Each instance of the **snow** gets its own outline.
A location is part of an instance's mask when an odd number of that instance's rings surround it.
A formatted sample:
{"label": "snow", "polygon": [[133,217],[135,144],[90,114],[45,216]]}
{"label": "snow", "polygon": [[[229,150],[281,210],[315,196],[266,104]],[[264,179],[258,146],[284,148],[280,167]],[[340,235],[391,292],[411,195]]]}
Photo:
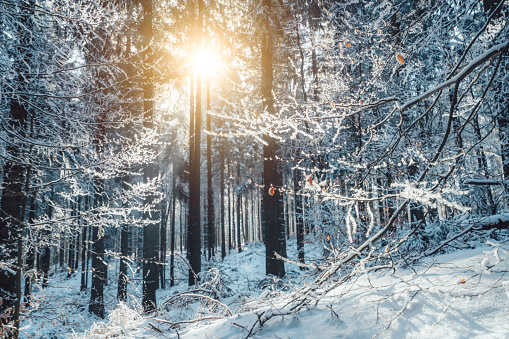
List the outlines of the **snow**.
{"label": "snow", "polygon": [[[253,337],[260,338],[373,338],[507,338],[509,334],[509,315],[506,310],[509,302],[509,284],[503,280],[507,272],[509,253],[507,245],[502,248],[504,255],[501,261],[489,267],[489,260],[495,258],[492,247],[487,246],[480,248],[441,256],[423,263],[418,268],[397,270],[395,274],[387,272],[364,275],[354,281],[337,288],[322,299],[318,306],[310,310],[284,316],[275,317],[264,325]],[[180,333],[181,338],[231,338],[245,336],[248,332],[236,325],[249,329],[255,321],[254,312],[247,312],[226,320],[222,320],[205,326],[197,326]]]}
{"label": "snow", "polygon": [[506,223],[509,222],[509,215],[508,213],[504,213],[502,214],[498,214],[485,217],[475,218],[469,219],[462,221],[462,225],[466,227],[469,226],[474,226],[480,228],[487,226]]}
{"label": "snow", "polygon": [[[354,279],[333,289],[329,292],[316,291],[318,303],[299,311],[290,311],[288,304],[292,295],[307,274],[291,264],[286,264],[288,279],[262,290],[260,285],[271,282],[262,279],[264,268],[264,247],[261,243],[249,244],[240,255],[233,252],[226,257],[224,262],[216,262],[218,269],[214,274],[220,274],[223,288],[220,292],[219,304],[223,304],[212,312],[212,303],[176,297],[174,293],[185,290],[184,282],[172,289],[158,291],[159,301],[169,300],[171,296],[180,301],[161,308],[157,314],[150,317],[141,317],[137,311],[122,304],[110,310],[108,322],[90,323],[98,320],[83,312],[79,314],[83,319],[82,323],[76,324],[76,317],[70,318],[66,329],[54,337],[74,337],[71,328],[82,338],[109,338],[117,336],[129,338],[246,338],[250,333],[253,338],[448,338],[509,338],[509,283],[506,278],[509,267],[509,244],[489,242],[481,247],[428,258],[411,267],[360,274]],[[306,241],[306,253],[317,258],[323,254],[320,238]],[[71,302],[72,288],[62,290],[61,299],[63,304]],[[289,258],[296,258],[295,240],[290,239]],[[25,325],[24,330],[31,329],[31,335],[36,338],[40,334]]]}
{"label": "snow", "polygon": [[[139,314],[141,310],[141,269],[131,268],[129,279],[127,305],[118,302],[116,298],[117,288],[118,262],[110,262],[108,273],[109,282],[105,287],[104,298],[108,319],[104,320],[92,315],[88,311],[90,296],[89,288],[86,292],[80,291],[81,274],[73,274],[71,278],[67,278],[67,271],[51,267],[49,286],[43,289],[39,286],[34,286],[32,306],[26,310],[22,317],[20,338],[67,338],[81,336],[88,331],[91,338],[94,332],[101,333],[97,338],[104,338],[120,333],[128,334],[133,327],[134,334],[139,332],[138,326],[146,326],[151,328]],[[260,288],[267,284],[272,284],[272,280],[265,281],[265,248],[262,243],[254,243],[244,247],[242,254],[232,250],[222,263],[219,256],[210,262],[202,258],[202,264],[207,265],[203,268],[205,280],[219,279],[217,288],[221,298],[220,302],[228,305],[234,310],[250,307],[247,301],[251,301],[264,291],[265,296],[271,296],[277,292]],[[182,293],[188,290],[187,281],[187,266],[181,261],[182,254],[175,258],[176,269],[175,273],[176,285],[165,290],[160,288],[157,292],[158,304],[161,308],[163,303],[178,293]],[[205,311],[198,304],[188,309],[176,309],[159,318],[174,321],[185,321],[194,318]],[[320,240],[309,237],[305,245],[306,251],[310,251],[307,264],[322,257],[323,249]],[[289,288],[298,283],[306,273],[295,266],[287,264],[287,280],[283,283]],[[298,259],[295,236],[288,240],[288,255],[293,261]],[[171,275],[167,266],[167,278]],[[219,269],[211,269],[214,265]],[[165,313],[167,307],[162,307]],[[138,338],[137,334],[132,338]],[[147,337],[152,337],[152,333]]]}

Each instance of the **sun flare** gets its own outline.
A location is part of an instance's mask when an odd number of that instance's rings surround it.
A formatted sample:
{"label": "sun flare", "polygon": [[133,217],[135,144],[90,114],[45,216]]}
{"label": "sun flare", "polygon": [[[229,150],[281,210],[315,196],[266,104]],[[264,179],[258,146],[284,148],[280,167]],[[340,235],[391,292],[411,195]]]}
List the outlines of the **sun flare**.
{"label": "sun flare", "polygon": [[221,67],[221,63],[219,58],[216,52],[207,48],[203,48],[195,51],[192,56],[192,65],[193,69],[199,72],[203,75],[213,75],[217,73]]}

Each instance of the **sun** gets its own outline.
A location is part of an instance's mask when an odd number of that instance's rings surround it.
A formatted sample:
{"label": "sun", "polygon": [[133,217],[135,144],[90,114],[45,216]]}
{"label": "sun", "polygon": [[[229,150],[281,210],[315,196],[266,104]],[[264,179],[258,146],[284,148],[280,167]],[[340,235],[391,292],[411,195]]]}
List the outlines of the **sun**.
{"label": "sun", "polygon": [[203,48],[201,49],[197,49],[193,54],[191,58],[192,60],[192,68],[203,75],[212,75],[217,74],[221,67],[221,63],[219,58],[216,52],[211,49],[207,48]]}

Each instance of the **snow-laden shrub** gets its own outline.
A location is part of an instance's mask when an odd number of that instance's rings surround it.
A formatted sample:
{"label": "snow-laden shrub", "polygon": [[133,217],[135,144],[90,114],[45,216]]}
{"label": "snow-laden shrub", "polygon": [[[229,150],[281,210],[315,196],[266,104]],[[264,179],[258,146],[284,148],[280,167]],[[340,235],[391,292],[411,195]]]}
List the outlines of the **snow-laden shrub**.
{"label": "snow-laden shrub", "polygon": [[143,318],[136,310],[129,308],[126,304],[121,302],[116,309],[109,314],[107,323],[101,322],[95,323],[87,333],[81,338],[86,339],[103,339],[116,337],[135,338],[135,336],[129,336],[130,329],[136,328],[139,323],[143,322]]}
{"label": "snow-laden shrub", "polygon": [[220,300],[225,297],[233,295],[232,289],[227,286],[222,272],[220,270],[214,267],[210,269],[199,273],[200,277],[200,286],[205,289],[209,291],[215,299]]}
{"label": "snow-laden shrub", "polygon": [[457,223],[440,220],[438,221],[429,223],[424,227],[419,228],[401,247],[401,251],[408,254],[417,253],[422,253],[435,247],[447,239],[450,234],[455,234],[459,229]]}

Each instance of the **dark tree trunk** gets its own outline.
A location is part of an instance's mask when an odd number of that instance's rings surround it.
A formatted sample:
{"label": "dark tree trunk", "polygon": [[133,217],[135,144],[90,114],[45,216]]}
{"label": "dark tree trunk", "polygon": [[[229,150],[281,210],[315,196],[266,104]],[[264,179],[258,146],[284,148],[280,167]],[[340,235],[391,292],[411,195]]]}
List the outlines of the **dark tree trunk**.
{"label": "dark tree trunk", "polygon": [[228,171],[228,247],[229,251],[231,251],[233,247],[232,242],[232,219],[231,198],[231,173],[230,162],[229,160],[227,165]]}
{"label": "dark tree trunk", "polygon": [[[156,310],[156,293],[158,276],[157,271],[158,266],[157,261],[158,257],[157,252],[157,246],[159,242],[159,238],[158,225],[160,221],[160,211],[156,206],[156,210],[144,212],[144,220],[146,224],[143,228],[143,280],[142,303],[144,311],[148,314]],[[153,56],[153,51],[152,47],[153,39],[153,25],[152,27],[153,13],[152,0],[145,0],[143,3],[144,16],[143,25],[143,33],[144,59],[145,61],[143,90],[144,128],[149,130],[154,128],[153,116],[154,104],[154,93],[152,64]],[[148,182],[158,177],[159,172],[157,164],[155,162],[144,167],[144,181]],[[151,205],[154,201],[155,197],[155,193],[148,193],[145,198],[144,205]]]}
{"label": "dark tree trunk", "polygon": [[249,221],[248,214],[249,212],[248,195],[247,191],[246,191],[242,200],[242,221],[243,228],[242,226],[243,234],[243,239],[245,245],[248,242],[249,226]]}
{"label": "dark tree trunk", "polygon": [[[45,244],[42,251],[41,259],[42,281],[42,287],[45,288],[48,286],[49,274],[51,256],[51,252],[49,244]],[[47,211],[48,219],[50,220],[52,219],[53,211],[53,207],[49,203],[47,207]],[[45,237],[49,237],[49,232],[44,229]],[[53,200],[54,193],[52,189],[51,194],[51,200]]]}
{"label": "dark tree trunk", "polygon": [[[129,235],[131,231],[130,226],[129,220],[125,220],[122,225],[120,232],[120,262],[117,291],[117,297],[119,301],[127,302],[128,268],[128,260],[129,252],[128,254],[129,244]],[[129,189],[130,176],[126,173],[122,179],[122,186],[123,192],[127,192],[130,188]],[[123,203],[123,208],[127,208],[130,206],[126,198]]]}
{"label": "dark tree trunk", "polygon": [[236,211],[237,215],[236,222],[236,230],[237,248],[237,252],[240,253],[242,252],[241,229],[242,229],[241,220],[241,214],[242,196],[240,188],[241,181],[240,178],[240,162],[237,162],[237,194],[236,192],[237,198]]}
{"label": "dark tree trunk", "polygon": [[[106,267],[104,259],[104,235],[100,234],[100,230],[98,226],[94,226],[92,232],[93,232],[92,237],[93,248],[92,255],[92,275],[91,298],[89,307],[89,311],[101,318],[105,318],[104,307],[104,299],[103,295],[105,282],[105,275]],[[98,204],[102,200],[98,192],[96,195],[96,200]],[[96,184],[104,185],[99,182],[103,179],[96,179],[95,185]]]}
{"label": "dark tree trunk", "polygon": [[[67,277],[70,278],[74,272],[75,261],[76,249],[76,235],[72,232],[69,237],[69,244],[68,265],[68,273]],[[71,216],[75,217],[78,215],[77,210],[77,205],[76,203],[72,203],[73,208]]]}
{"label": "dark tree trunk", "polygon": [[254,198],[255,196],[253,188],[250,192],[250,203],[251,207],[250,220],[251,225],[250,232],[250,238],[249,240],[254,242],[258,240],[256,240],[255,231],[255,217],[254,219],[255,211],[255,202]]}
{"label": "dark tree trunk", "polygon": [[[25,181],[25,170],[22,165],[10,159],[17,159],[22,157],[22,150],[15,145],[9,143],[4,149],[9,156],[4,162],[0,222],[0,242],[3,246],[0,256],[0,261],[6,264],[9,269],[0,269],[0,299],[2,303],[0,307],[0,314],[1,324],[11,323],[15,327],[11,329],[5,328],[0,329],[6,337],[13,337],[17,338],[19,325],[15,314],[19,314],[19,308],[21,289],[21,266],[20,262],[22,239],[22,220],[24,216],[22,211],[26,198],[23,188]],[[26,73],[26,63],[20,60],[19,56],[23,56],[28,63],[31,58],[31,44],[33,10],[35,1],[31,0],[26,5],[19,8],[19,24],[14,34],[19,35],[19,44],[13,54],[15,59],[15,69],[18,74]],[[26,102],[26,98],[11,98],[9,117],[5,116],[7,123],[3,122],[5,128],[12,130],[18,130],[18,134],[25,135],[27,122],[28,112],[22,103]],[[24,78],[19,74],[14,85],[19,92],[27,91]]]}
{"label": "dark tree trunk", "polygon": [[303,219],[302,200],[302,196],[299,191],[299,182],[302,182],[302,176],[300,171],[297,167],[294,171],[294,190],[295,212],[296,235],[297,241],[297,248],[299,261],[303,263],[305,262],[304,241],[304,224]]}
{"label": "dark tree trunk", "polygon": [[[212,136],[209,132],[207,135],[207,204],[208,233],[208,254],[210,259],[215,255],[214,250],[215,246],[215,242],[214,211],[213,196],[212,181]],[[207,130],[211,132],[210,98],[210,80],[207,76]]]}
{"label": "dark tree trunk", "polygon": [[[81,247],[82,255],[81,275],[80,290],[85,292],[87,289],[87,279],[88,271],[87,267],[89,247],[88,242],[89,244],[88,234],[89,232],[87,224],[84,224],[81,229],[82,237],[81,235],[82,243]],[[85,203],[85,211],[88,211],[89,204]],[[84,197],[85,201],[89,198]]]}
{"label": "dark tree trunk", "polygon": [[[88,285],[89,279],[90,265],[93,247],[93,241],[92,239],[93,229],[94,228],[87,225],[87,238],[88,240],[86,258],[86,268],[85,273],[86,271],[85,280],[85,287],[89,286]],[[92,199],[93,198],[89,197],[89,206],[93,205],[92,204]]]}
{"label": "dark tree trunk", "polygon": [[170,286],[173,287],[175,283],[174,268],[175,246],[175,238],[176,206],[176,167],[174,161],[173,165],[172,186],[172,197],[171,228],[171,232],[170,249],[171,253],[170,262]]}
{"label": "dark tree trunk", "polygon": [[180,252],[183,253],[184,251],[184,246],[185,240],[184,242],[185,228],[185,223],[186,217],[185,219],[186,213],[185,208],[185,204],[181,202],[180,205],[180,221],[179,219],[180,227]]}
{"label": "dark tree trunk", "polygon": [[226,255],[226,250],[225,227],[225,220],[224,216],[225,212],[224,199],[225,198],[224,193],[225,188],[224,183],[224,145],[221,145],[220,156],[220,197],[221,232],[221,258],[224,259]]}
{"label": "dark tree trunk", "polygon": [[[34,270],[36,269],[35,264],[35,256],[36,252],[34,235],[33,236],[32,230],[28,229],[27,234],[30,244],[27,253],[25,268],[26,271]],[[33,278],[33,274],[28,274],[25,278],[25,283],[24,296],[25,302],[29,304],[31,299],[32,284]],[[35,218],[36,212],[35,214],[36,204],[36,198],[33,194],[30,200],[29,218],[28,219],[31,223]]]}
{"label": "dark tree trunk", "polygon": [[[202,117],[201,110],[201,73],[198,72],[196,82],[196,104],[194,117],[194,138],[193,142],[194,149],[190,150],[190,160],[189,200],[189,213],[187,248],[188,259],[191,267],[189,274],[189,285],[191,286],[197,283],[195,276],[201,271],[201,207],[200,172],[201,128]],[[198,32],[201,32],[202,26],[203,4],[203,0],[198,0],[199,13],[198,24]],[[200,39],[198,47],[202,45]],[[193,135],[189,135],[191,139]]]}
{"label": "dark tree trunk", "polygon": [[[96,169],[99,173],[94,178],[94,212],[96,215],[96,225],[90,225],[92,229],[91,244],[92,268],[91,289],[89,311],[101,318],[105,318],[104,297],[104,286],[107,282],[107,268],[105,260],[105,245],[104,240],[105,236],[104,227],[102,223],[103,218],[100,211],[105,203],[105,180],[102,174],[103,169],[100,167]],[[103,26],[98,26],[95,30],[96,33],[90,37],[90,44],[87,49],[93,51],[87,61],[91,63],[104,58],[111,52],[108,33]],[[102,110],[97,114],[95,147],[98,158],[103,158],[106,139],[106,129],[104,123],[107,119],[108,107],[102,107],[101,103],[97,100],[97,107]],[[110,75],[105,70],[99,69],[95,75],[98,87],[103,80],[105,83]],[[106,6],[106,2],[102,1],[102,6]]]}
{"label": "dark tree trunk", "polygon": [[59,257],[59,265],[60,269],[63,269],[65,261],[65,253],[66,241],[66,237],[64,232],[61,232],[60,234],[60,238]]}
{"label": "dark tree trunk", "polygon": [[[265,144],[263,148],[264,165],[263,174],[264,187],[263,194],[263,209],[262,218],[265,229],[266,261],[266,275],[273,275],[284,278],[285,272],[284,262],[275,258],[274,254],[277,253],[281,254],[283,250],[282,245],[281,237],[284,238],[282,196],[281,190],[282,186],[282,174],[278,169],[276,156],[279,148],[275,139],[268,135],[264,135]],[[273,88],[273,67],[272,63],[273,55],[273,46],[270,22],[272,15],[271,0],[263,0],[262,5],[265,11],[265,19],[263,23],[263,27],[262,46],[261,51],[262,55],[261,59],[262,79],[261,90],[264,110],[270,114],[274,114],[274,101],[272,92]]]}
{"label": "dark tree trunk", "polygon": [[167,225],[169,209],[171,208],[169,201],[168,200],[162,209],[162,213],[160,229],[160,241],[159,268],[160,288],[165,289],[166,287],[166,263],[167,241]]}
{"label": "dark tree trunk", "polygon": [[[104,301],[103,293],[106,280],[106,272],[107,268],[105,263],[104,250],[104,232],[101,226],[97,225],[94,225],[92,231],[92,273],[91,296],[89,308],[90,312],[102,318],[105,318]],[[94,178],[94,186],[95,190],[94,199],[94,207],[96,213],[100,213],[99,210],[104,203],[103,199],[104,189],[104,179],[99,175]],[[99,122],[97,137],[97,145],[96,147],[98,155],[103,153],[103,145],[105,137],[105,129],[103,124]],[[100,214],[98,220],[101,220]]]}

